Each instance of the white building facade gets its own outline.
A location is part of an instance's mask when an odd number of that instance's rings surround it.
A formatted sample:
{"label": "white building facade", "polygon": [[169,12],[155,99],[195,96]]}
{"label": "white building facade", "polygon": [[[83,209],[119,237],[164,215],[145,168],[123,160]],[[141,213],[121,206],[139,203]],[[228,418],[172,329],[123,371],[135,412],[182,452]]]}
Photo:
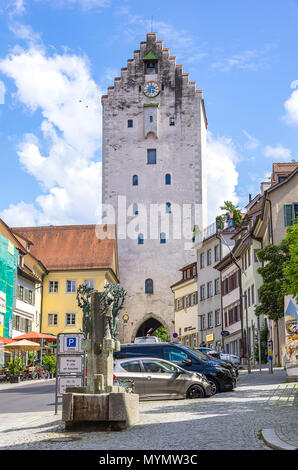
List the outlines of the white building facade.
{"label": "white building facade", "polygon": [[[108,88],[108,95],[102,96],[103,116],[103,174],[102,179],[103,223],[113,223],[112,214],[118,230],[118,247],[121,284],[127,292],[125,307],[128,320],[119,330],[123,333],[120,341],[129,342],[162,324],[166,328],[170,338],[174,330],[174,312],[173,297],[170,287],[175,281],[176,273],[179,268],[195,261],[195,252],[192,248],[191,238],[194,224],[206,226],[206,190],[205,157],[207,119],[201,90],[196,90],[195,82],[190,82],[181,65],[176,65],[175,57],[170,56],[169,49],[163,47],[163,42],[156,39],[156,33],[148,33],[146,41],[141,43],[139,50],[134,51],[134,58],[129,60],[126,68],[121,69],[121,77],[115,78],[114,86]],[[163,224],[158,214],[158,210],[162,215]],[[194,211],[198,216],[194,220]]]}

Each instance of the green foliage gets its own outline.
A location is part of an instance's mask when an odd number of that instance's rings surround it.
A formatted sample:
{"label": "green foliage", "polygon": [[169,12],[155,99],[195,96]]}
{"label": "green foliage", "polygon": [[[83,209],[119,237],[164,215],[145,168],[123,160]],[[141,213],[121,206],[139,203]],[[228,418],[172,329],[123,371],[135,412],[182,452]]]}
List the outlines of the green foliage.
{"label": "green foliage", "polygon": [[[266,351],[267,347],[267,343],[269,335],[269,331],[268,329],[267,322],[266,323],[265,321],[260,329],[260,338],[261,358],[261,363],[267,363],[267,356]],[[256,333],[256,340],[254,352],[254,355],[257,361],[259,360],[259,351],[258,330]]]}
{"label": "green foliage", "polygon": [[153,334],[153,336],[155,336],[161,339],[162,342],[167,342],[168,340],[168,334],[166,328],[162,326],[160,326]]}
{"label": "green foliage", "polygon": [[50,356],[44,355],[42,358],[42,363],[45,367],[50,373],[55,373],[56,371],[56,357],[53,355],[48,355]]}
{"label": "green foliage", "polygon": [[227,216],[228,213],[232,213],[233,217],[234,225],[236,227],[241,225],[242,219],[241,212],[237,205],[236,207],[231,201],[224,201],[224,205],[219,208],[224,211],[226,213],[216,218],[216,222],[218,225],[223,227],[224,221],[226,220]]}
{"label": "green foliage", "polygon": [[276,322],[284,316],[284,302],[283,287],[285,283],[285,278],[283,272],[284,267],[288,262],[289,258],[288,249],[288,244],[287,240],[283,240],[280,245],[274,245],[270,244],[258,251],[257,255],[260,261],[264,263],[264,267],[259,267],[258,271],[261,275],[263,279],[263,285],[258,289],[260,303],[255,310],[255,315],[266,315],[272,320]]}
{"label": "green foliage", "polygon": [[8,363],[8,369],[10,374],[14,376],[20,375],[24,370],[25,369],[25,365],[19,357],[16,357]]}
{"label": "green foliage", "polygon": [[285,239],[288,244],[289,259],[283,269],[283,274],[286,280],[283,286],[283,290],[285,294],[291,295],[298,300],[298,219],[296,219],[293,226],[289,226]]}
{"label": "green foliage", "polygon": [[31,363],[32,365],[33,361],[37,360],[37,352],[35,351],[30,351],[28,354],[28,361],[30,365]]}

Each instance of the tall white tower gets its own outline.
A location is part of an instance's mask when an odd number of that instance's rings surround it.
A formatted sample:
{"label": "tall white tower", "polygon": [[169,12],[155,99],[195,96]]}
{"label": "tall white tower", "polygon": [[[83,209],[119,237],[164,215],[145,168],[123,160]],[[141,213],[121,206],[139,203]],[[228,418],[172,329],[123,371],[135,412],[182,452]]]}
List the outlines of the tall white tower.
{"label": "tall white tower", "polygon": [[[170,287],[177,279],[177,273],[180,268],[196,260],[195,253],[191,248],[191,234],[194,224],[194,209],[200,216],[195,222],[201,228],[206,226],[206,195],[205,156],[207,120],[201,90],[196,90],[196,82],[190,82],[188,75],[163,46],[163,41],[156,40],[156,33],[148,33],[146,42],[141,42],[139,50],[134,51],[134,58],[127,61],[127,67],[121,69],[121,77],[115,78],[114,86],[108,88],[108,95],[102,96],[103,116],[103,204],[114,207],[118,232],[118,247],[121,285],[128,292],[125,307],[127,315],[125,323],[120,317],[120,338],[122,342],[132,342],[136,336],[143,335],[161,325],[165,326],[170,338],[174,330],[174,315],[173,294]],[[164,213],[163,222],[157,225],[156,212],[158,208]],[[192,219],[186,218],[191,207]]]}

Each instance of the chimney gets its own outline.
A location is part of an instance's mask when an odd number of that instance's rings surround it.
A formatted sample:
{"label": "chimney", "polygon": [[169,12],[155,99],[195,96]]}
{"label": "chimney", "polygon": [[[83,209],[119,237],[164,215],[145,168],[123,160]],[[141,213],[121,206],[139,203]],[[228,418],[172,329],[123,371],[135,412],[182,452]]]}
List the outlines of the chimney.
{"label": "chimney", "polygon": [[265,192],[271,185],[272,184],[268,181],[269,182],[261,182],[260,186],[260,190],[262,195],[264,194],[264,190]]}
{"label": "chimney", "polygon": [[249,195],[249,203],[251,203],[252,199],[252,195],[250,193]]}

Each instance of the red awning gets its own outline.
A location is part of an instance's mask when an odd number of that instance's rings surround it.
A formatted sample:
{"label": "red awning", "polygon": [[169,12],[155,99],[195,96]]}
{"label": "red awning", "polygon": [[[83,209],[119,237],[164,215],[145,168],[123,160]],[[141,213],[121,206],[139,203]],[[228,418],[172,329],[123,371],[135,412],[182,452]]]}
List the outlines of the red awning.
{"label": "red awning", "polygon": [[0,343],[2,343],[6,344],[11,343],[15,341],[15,339],[11,339],[0,336]]}
{"label": "red awning", "polygon": [[35,332],[28,332],[28,333],[18,336],[14,338],[14,341],[23,340],[21,339],[26,339],[31,341],[35,341],[39,342],[41,339],[45,339],[45,341],[50,342],[56,342],[56,337],[51,335]]}

